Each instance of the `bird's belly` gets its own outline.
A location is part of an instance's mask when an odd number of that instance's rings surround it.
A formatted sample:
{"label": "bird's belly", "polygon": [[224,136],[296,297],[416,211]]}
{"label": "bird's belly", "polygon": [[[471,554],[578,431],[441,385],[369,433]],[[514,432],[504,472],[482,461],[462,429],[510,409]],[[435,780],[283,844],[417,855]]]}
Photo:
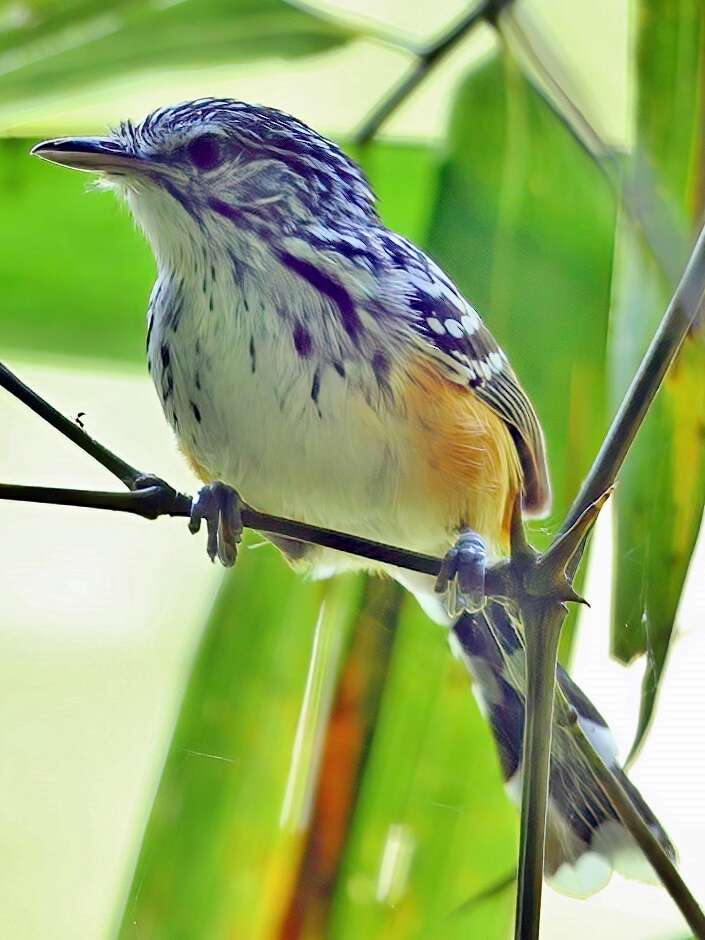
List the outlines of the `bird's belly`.
{"label": "bird's belly", "polygon": [[193,362],[193,345],[186,356],[176,347],[172,352],[175,371],[174,410],[177,416],[175,427],[181,447],[202,480],[220,479],[237,489],[245,502],[262,511],[422,551],[442,552],[450,542],[446,522],[434,507],[426,506],[416,461],[409,460],[409,429],[399,415],[371,403],[371,392],[359,383],[350,367],[342,377],[332,364],[293,356],[290,337],[258,334],[254,338],[241,336],[228,339],[226,357],[221,346],[201,343],[201,363]]}

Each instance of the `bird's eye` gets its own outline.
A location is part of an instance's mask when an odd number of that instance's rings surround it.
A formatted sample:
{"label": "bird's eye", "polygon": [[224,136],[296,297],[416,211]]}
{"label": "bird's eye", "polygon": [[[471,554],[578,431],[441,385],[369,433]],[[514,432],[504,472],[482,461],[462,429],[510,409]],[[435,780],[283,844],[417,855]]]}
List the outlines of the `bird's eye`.
{"label": "bird's eye", "polygon": [[213,134],[204,134],[191,140],[187,146],[187,154],[192,164],[200,171],[207,171],[215,168],[222,160],[222,153],[221,142],[218,136]]}

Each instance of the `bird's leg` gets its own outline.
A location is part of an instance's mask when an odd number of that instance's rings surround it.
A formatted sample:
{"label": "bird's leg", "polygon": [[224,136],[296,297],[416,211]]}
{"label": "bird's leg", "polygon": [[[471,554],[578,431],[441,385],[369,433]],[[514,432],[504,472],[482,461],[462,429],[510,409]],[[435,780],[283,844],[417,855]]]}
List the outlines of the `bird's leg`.
{"label": "bird's leg", "polygon": [[222,482],[215,481],[201,488],[193,501],[189,528],[192,533],[196,533],[200,530],[201,522],[205,519],[207,527],[207,552],[212,562],[217,555],[222,564],[227,567],[233,566],[237,556],[237,546],[241,539],[242,532],[241,509],[241,499],[235,490]]}
{"label": "bird's leg", "polygon": [[454,545],[445,555],[435,585],[435,592],[446,595],[446,605],[449,614],[453,619],[465,610],[473,612],[482,608],[485,602],[485,573],[487,565],[487,549],[483,540],[474,530],[466,529],[460,533]]}

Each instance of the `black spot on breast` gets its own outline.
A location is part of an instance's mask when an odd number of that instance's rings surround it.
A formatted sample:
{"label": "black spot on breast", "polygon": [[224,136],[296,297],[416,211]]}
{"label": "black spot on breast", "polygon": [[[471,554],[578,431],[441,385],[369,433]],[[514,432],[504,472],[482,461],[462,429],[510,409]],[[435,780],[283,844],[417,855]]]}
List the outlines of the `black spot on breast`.
{"label": "black spot on breast", "polygon": [[200,423],[202,419],[200,410],[196,404],[191,400],[190,404],[193,414],[197,422]]}
{"label": "black spot on breast", "polygon": [[[320,372],[317,368],[314,373],[310,393],[312,401],[318,406],[318,402],[320,391]],[[320,415],[320,408],[319,413]]]}
{"label": "black spot on breast", "polygon": [[200,373],[197,371],[195,375],[195,384],[196,388],[200,391],[202,387],[201,382]]}
{"label": "black spot on breast", "polygon": [[162,343],[160,350],[162,365],[165,370],[169,368],[170,364],[170,351],[168,346],[166,343]]}
{"label": "black spot on breast", "polygon": [[339,311],[344,329],[353,341],[357,340],[362,328],[353,300],[343,286],[337,281],[309,262],[296,257],[287,252],[281,252],[280,257],[282,263],[298,276],[306,281],[317,291],[322,294],[335,304]]}
{"label": "black spot on breast", "polygon": [[252,373],[255,373],[256,369],[256,350],[255,345],[254,338],[252,335],[250,339],[249,350],[251,369]]}
{"label": "black spot on breast", "polygon": [[342,362],[334,361],[332,364],[336,372],[341,378],[345,378],[346,374],[345,368]]}
{"label": "black spot on breast", "polygon": [[294,328],[293,333],[293,339],[295,348],[297,353],[300,357],[305,358],[309,356],[312,350],[312,339],[310,333],[301,323],[297,323]]}

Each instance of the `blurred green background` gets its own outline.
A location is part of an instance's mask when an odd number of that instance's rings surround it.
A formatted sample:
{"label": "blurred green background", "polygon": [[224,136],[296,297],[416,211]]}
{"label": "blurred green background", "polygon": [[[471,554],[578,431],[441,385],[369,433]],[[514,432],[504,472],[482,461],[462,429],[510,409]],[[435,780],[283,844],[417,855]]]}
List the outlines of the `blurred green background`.
{"label": "blurred green background", "polygon": [[[277,0],[36,1],[0,3],[0,353],[10,367],[124,458],[190,492],[196,485],[178,458],[144,368],[144,312],[154,270],[150,253],[110,194],[86,192],[86,178],[28,159],[30,145],[44,135],[92,132],[165,103],[203,95],[225,95],[281,106],[339,141],[365,165],[387,223],[428,248],[482,313],[533,395],[547,432],[555,495],[554,515],[532,528],[542,545],[571,500],[671,292],[703,209],[703,13],[698,0],[595,0],[589,3],[519,0],[494,27],[482,22],[453,47],[370,142],[355,140],[356,128],[426,49],[468,11],[462,2],[348,1],[302,7]],[[207,566],[202,541],[188,538],[183,522],[113,518],[107,514],[3,503],[0,645],[0,836],[4,869],[0,879],[1,936],[18,938],[170,940],[507,937],[511,927],[517,815],[504,795],[491,738],[441,632],[389,583],[354,578],[314,585],[295,578],[272,549],[251,538],[232,576]],[[617,488],[613,528],[605,517],[596,536],[586,590],[594,608],[567,632],[562,654],[612,723],[624,752],[652,727],[632,775],[673,836],[692,890],[705,897],[704,701],[698,668],[705,654],[703,550],[696,547],[704,495],[705,353],[695,334],[673,370]],[[665,938],[682,935],[681,922],[666,892],[617,879],[587,903],[547,895],[543,936]],[[106,488],[106,474],[4,394],[0,398],[0,477],[3,481]]]}

